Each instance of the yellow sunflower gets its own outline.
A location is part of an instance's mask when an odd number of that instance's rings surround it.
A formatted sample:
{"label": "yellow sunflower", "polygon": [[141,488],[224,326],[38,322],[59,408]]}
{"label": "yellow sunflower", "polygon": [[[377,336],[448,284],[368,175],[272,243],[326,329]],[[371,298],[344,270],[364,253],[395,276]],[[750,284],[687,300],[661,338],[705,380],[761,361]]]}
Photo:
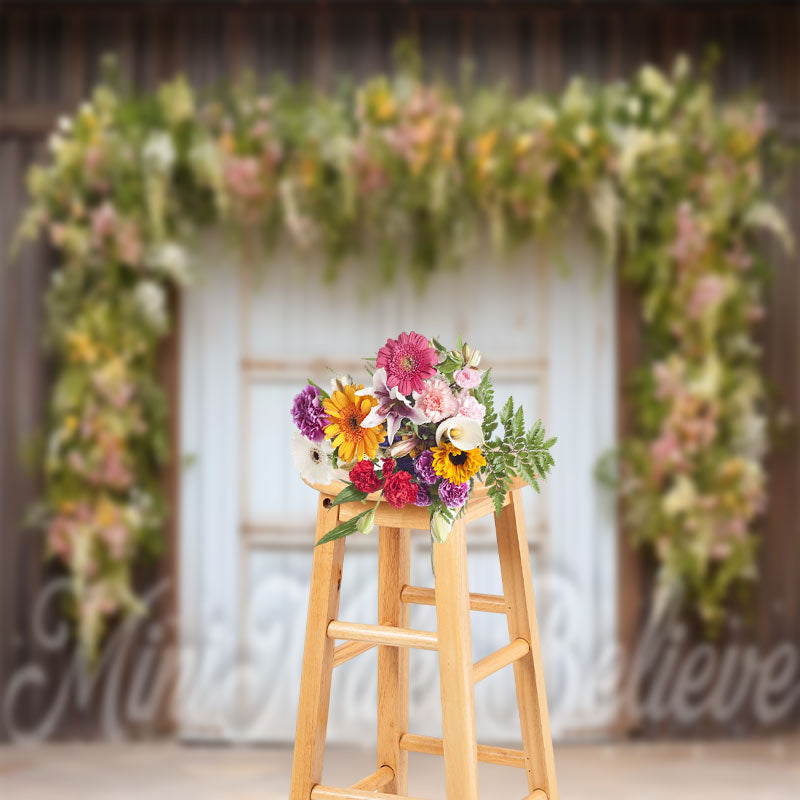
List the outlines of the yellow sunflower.
{"label": "yellow sunflower", "polygon": [[372,460],[375,456],[378,445],[384,438],[384,424],[369,428],[361,428],[361,423],[377,403],[377,398],[370,396],[356,396],[355,392],[364,388],[363,385],[345,385],[342,391],[334,391],[330,397],[323,400],[323,406],[330,419],[330,423],[324,429],[325,436],[332,441],[332,447],[337,448],[340,462],[349,462],[362,459],[365,455]]}
{"label": "yellow sunflower", "polygon": [[443,443],[442,446],[432,447],[433,459],[432,466],[435,473],[453,483],[464,483],[477,473],[486,463],[485,459],[478,447],[468,450],[462,450],[449,443]]}

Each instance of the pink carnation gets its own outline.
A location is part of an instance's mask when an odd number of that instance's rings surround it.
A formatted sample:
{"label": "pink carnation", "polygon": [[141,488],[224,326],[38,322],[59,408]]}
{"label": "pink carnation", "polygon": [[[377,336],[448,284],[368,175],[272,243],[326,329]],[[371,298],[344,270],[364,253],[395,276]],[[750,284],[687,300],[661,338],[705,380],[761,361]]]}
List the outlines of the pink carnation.
{"label": "pink carnation", "polygon": [[485,406],[477,401],[478,400],[467,392],[463,392],[457,397],[458,407],[458,413],[463,416],[477,421],[482,423],[485,417],[486,411]]}
{"label": "pink carnation", "polygon": [[454,374],[454,379],[456,384],[463,389],[471,389],[475,388],[479,385],[481,378],[481,373],[479,370],[469,367],[458,370]]}
{"label": "pink carnation", "polygon": [[438,422],[455,415],[458,411],[458,403],[448,383],[440,378],[433,378],[425,382],[423,390],[417,399],[415,408],[420,408],[430,422]]}

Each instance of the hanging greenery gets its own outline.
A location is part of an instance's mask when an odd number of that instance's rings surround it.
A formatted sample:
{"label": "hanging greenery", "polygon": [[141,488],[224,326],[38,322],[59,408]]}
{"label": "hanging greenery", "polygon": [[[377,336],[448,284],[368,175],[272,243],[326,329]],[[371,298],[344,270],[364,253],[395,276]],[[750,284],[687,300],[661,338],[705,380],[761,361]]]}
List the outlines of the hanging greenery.
{"label": "hanging greenery", "polygon": [[646,353],[635,385],[636,435],[622,446],[620,481],[630,531],[657,554],[663,585],[680,586],[706,623],[717,624],[733,588],[755,578],[756,527],[765,498],[766,389],[752,328],[763,313],[762,292],[769,268],[758,234],[767,228],[789,245],[789,235],[779,212],[765,200],[761,160],[768,140],[765,109],[754,101],[718,106],[707,77],[694,77],[683,59],[668,76],[648,65],[631,81],[590,90],[575,79],[560,98],[514,97],[496,88],[461,89],[422,82],[413,69],[332,94],[277,83],[264,95],[249,81],[202,103],[181,77],[142,97],[102,84],[72,118],[62,118],[50,140],[50,158],[29,172],[31,203],[21,230],[26,238],[45,232],[62,257],[48,291],[48,334],[55,370],[47,432],[43,505],[49,554],[63,561],[73,578],[72,598],[81,643],[92,656],[111,617],[139,607],[131,586],[131,565],[145,552],[157,548],[165,516],[158,472],[168,453],[165,398],[156,376],[156,353],[169,325],[167,291],[192,282],[189,240],[209,223],[231,225],[243,243],[287,236],[303,251],[322,250],[332,270],[357,253],[380,260],[383,276],[404,280],[457,262],[487,227],[498,249],[539,236],[553,237],[576,214],[588,219],[608,259],[638,289],[646,332]]}

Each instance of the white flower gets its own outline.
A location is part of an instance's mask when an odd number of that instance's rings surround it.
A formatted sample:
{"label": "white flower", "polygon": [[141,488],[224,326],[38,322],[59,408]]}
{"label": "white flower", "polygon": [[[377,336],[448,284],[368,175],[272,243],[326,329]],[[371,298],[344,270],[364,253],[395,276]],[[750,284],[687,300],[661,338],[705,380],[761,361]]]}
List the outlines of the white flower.
{"label": "white flower", "polygon": [[591,144],[595,137],[595,132],[593,128],[586,123],[581,123],[576,127],[575,134],[576,140],[581,146],[586,147]]}
{"label": "white flower", "polygon": [[457,415],[440,423],[436,431],[436,443],[440,446],[442,438],[446,437],[449,442],[459,449],[464,451],[471,450],[484,444],[482,428],[479,422],[462,415]]}
{"label": "white flower", "polygon": [[139,281],[134,291],[134,296],[143,314],[153,328],[160,330],[166,329],[167,324],[166,301],[164,289],[157,282],[150,280]]}
{"label": "white flower", "polygon": [[642,130],[635,128],[627,128],[622,130],[619,137],[620,151],[619,162],[621,175],[626,178],[631,174],[639,159],[649,154],[654,149],[655,141],[653,133],[649,130]]}
{"label": "white flower", "polygon": [[188,255],[183,247],[174,242],[166,242],[156,246],[150,251],[147,261],[148,265],[153,269],[163,272],[178,284],[184,286],[189,284],[191,280]]}
{"label": "white flower", "polygon": [[711,400],[715,398],[719,392],[723,377],[722,363],[714,356],[709,356],[704,362],[698,372],[688,384],[689,391],[696,397],[707,400]]}
{"label": "white flower", "polygon": [[174,145],[171,136],[163,131],[157,131],[150,134],[144,144],[142,152],[143,161],[146,168],[158,173],[165,173],[169,171],[174,163],[176,155]]}
{"label": "white flower", "polygon": [[339,391],[343,391],[345,387],[354,383],[353,378],[348,374],[340,374],[332,378],[330,382],[331,392]]}
{"label": "white flower", "polygon": [[291,443],[291,451],[293,463],[303,479],[313,484],[324,485],[328,484],[335,480],[335,476],[330,459],[332,448],[327,439],[319,443],[315,443],[296,431],[293,435]]}
{"label": "white flower", "polygon": [[661,71],[651,65],[646,65],[640,70],[639,79],[642,89],[649,95],[660,100],[665,104],[671,101],[674,94],[673,88],[669,83]]}
{"label": "white flower", "polygon": [[626,103],[626,109],[630,117],[634,119],[638,117],[641,112],[641,101],[636,97],[629,97]]}
{"label": "white flower", "polygon": [[584,82],[581,78],[577,77],[571,80],[561,100],[562,110],[567,114],[577,116],[586,116],[592,111],[592,101],[586,90]]}
{"label": "white flower", "polygon": [[189,153],[189,161],[194,171],[200,179],[206,181],[216,188],[220,186],[222,181],[222,166],[218,148],[208,139],[201,139],[193,144]]}
{"label": "white flower", "polygon": [[54,132],[49,136],[48,141],[48,148],[52,154],[57,156],[63,147],[64,141],[63,137],[57,133]]}
{"label": "white flower", "polygon": [[61,132],[65,134],[71,133],[73,126],[73,122],[71,118],[67,115],[62,115],[58,117],[57,125],[57,129]]}
{"label": "white flower", "polygon": [[683,512],[690,511],[693,507],[697,498],[697,492],[694,484],[687,476],[681,475],[677,479],[673,487],[664,496],[662,500],[662,506],[664,513],[670,516],[676,516]]}
{"label": "white flower", "polygon": [[767,420],[765,416],[754,411],[751,411],[740,418],[736,435],[736,448],[742,455],[755,461],[760,461],[766,453],[768,441],[768,431]]}

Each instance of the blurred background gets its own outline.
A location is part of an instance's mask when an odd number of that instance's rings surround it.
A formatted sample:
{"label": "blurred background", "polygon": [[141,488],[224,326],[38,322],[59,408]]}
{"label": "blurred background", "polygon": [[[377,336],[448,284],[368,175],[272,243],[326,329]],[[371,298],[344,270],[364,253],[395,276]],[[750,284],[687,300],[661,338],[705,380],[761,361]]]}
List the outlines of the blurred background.
{"label": "blurred background", "polygon": [[[634,425],[628,385],[642,351],[641,310],[633,290],[609,269],[578,223],[558,258],[540,244],[501,257],[486,243],[467,256],[455,291],[448,273],[435,273],[423,290],[409,282],[391,287],[391,303],[365,303],[355,270],[328,285],[307,276],[323,270],[281,244],[258,271],[247,270],[231,237],[209,229],[192,242],[200,278],[170,300],[175,322],[159,353],[159,377],[168,397],[174,457],[159,477],[171,506],[161,555],[137,568],[136,585],[149,604],[147,617],[113,630],[94,672],[80,662],[58,601],[59,568],[45,559],[44,531],[25,517],[42,490],[31,447],[42,427],[53,374],[43,342],[44,297],[58,254],[43,241],[25,248],[14,262],[7,254],[27,201],[24,177],[30,165],[45,158],[47,140],[61,114],[74,112],[100,78],[102,58],[113,53],[124,77],[146,91],[182,72],[195,89],[220,86],[247,71],[330,87],[344,74],[360,79],[391,69],[393,45],[403,36],[417,36],[426,72],[456,82],[463,59],[472,60],[476,82],[559,94],[576,75],[596,84],[632,76],[648,62],[667,69],[681,52],[700,62],[712,44],[721,52],[715,87],[721,97],[753,91],[768,104],[770,121],[786,141],[797,143],[800,132],[800,5],[786,2],[302,2],[4,2],[0,8],[0,762],[0,791],[8,798],[168,796],[282,798],[287,796],[308,589],[315,496],[297,477],[289,460],[290,400],[308,376],[325,381],[325,365],[359,374],[359,361],[401,330],[418,330],[454,344],[459,334],[484,352],[501,396],[511,394],[558,437],[555,470],[542,497],[526,496],[526,513],[563,798],[720,797],[742,791],[764,799],[800,797],[800,446],[791,432],[771,451],[755,592],[713,641],[694,621],[680,617],[652,634],[655,565],[633,546],[613,493],[596,479],[596,464]],[[374,651],[336,672],[329,727],[328,783],[344,785],[371,771],[376,683]],[[790,414],[800,416],[800,277],[797,260],[769,249],[774,270],[758,332],[766,375]],[[376,622],[377,541],[362,537],[349,544],[341,618]],[[479,741],[512,744],[519,736],[512,676],[499,672],[476,690]],[[411,660],[412,730],[438,736],[439,690],[435,655],[414,652]],[[500,579],[491,529],[478,527],[471,535],[470,582],[472,591],[499,593]],[[411,789],[422,797],[443,797],[440,762],[427,756],[411,756]],[[481,795],[490,800],[524,795],[523,777],[487,766]],[[472,616],[475,659],[506,643],[495,620]],[[778,203],[796,237],[800,232],[800,171],[793,169]],[[413,540],[412,581],[430,586],[428,543],[424,535]],[[433,629],[434,609],[414,608],[411,627]]]}

